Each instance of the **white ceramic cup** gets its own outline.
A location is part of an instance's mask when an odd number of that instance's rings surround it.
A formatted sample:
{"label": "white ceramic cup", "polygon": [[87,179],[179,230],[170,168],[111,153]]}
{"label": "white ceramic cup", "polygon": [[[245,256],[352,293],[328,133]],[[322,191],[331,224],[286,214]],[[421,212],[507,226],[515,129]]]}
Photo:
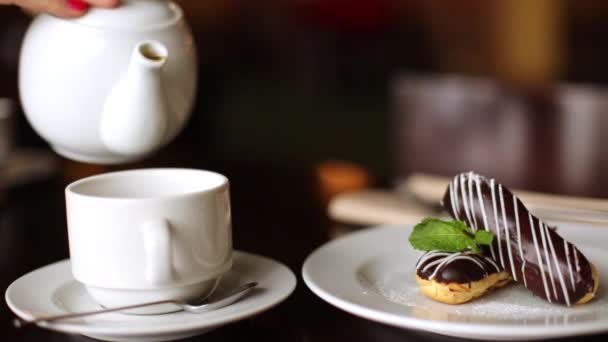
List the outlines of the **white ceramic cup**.
{"label": "white ceramic cup", "polygon": [[[208,295],[214,290],[222,274],[228,271],[232,264],[232,241],[228,178],[219,174],[203,170],[166,168],[168,169],[144,169],[107,173],[78,180],[66,187],[66,197],[69,243],[72,271],[75,279],[84,284],[89,294],[100,304],[107,307],[113,307],[143,302],[167,299],[178,299],[187,300]],[[130,313],[148,314],[175,311],[177,307],[169,305],[137,309]]]}

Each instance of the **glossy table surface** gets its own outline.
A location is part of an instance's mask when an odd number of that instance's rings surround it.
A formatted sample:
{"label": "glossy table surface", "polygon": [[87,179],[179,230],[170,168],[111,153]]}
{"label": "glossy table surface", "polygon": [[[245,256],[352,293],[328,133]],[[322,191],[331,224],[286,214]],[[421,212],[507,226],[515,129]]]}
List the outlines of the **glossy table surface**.
{"label": "glossy table surface", "polygon": [[[335,224],[327,219],[314,167],[244,162],[207,161],[192,162],[190,157],[176,157],[161,161],[156,160],[128,167],[180,166],[210,169],[224,173],[230,178],[234,225],[234,246],[238,249],[270,257],[286,264],[298,277],[298,284],[292,296],[276,307],[255,317],[219,328],[204,335],[189,338],[187,341],[371,341],[459,341],[459,339],[419,331],[399,329],[356,317],[331,306],[317,297],[306,286],[300,277],[302,263],[312,250],[329,240],[334,233]],[[52,177],[13,188],[4,193],[0,213],[0,287],[3,292],[10,283],[23,274],[42,266],[68,257],[63,187],[73,178],[106,170],[63,161],[60,170]],[[0,307],[0,337],[2,341],[87,341],[92,339],[86,337],[53,332],[35,327],[19,330],[11,326],[12,314],[4,302]],[[567,339],[605,341],[608,334]]]}

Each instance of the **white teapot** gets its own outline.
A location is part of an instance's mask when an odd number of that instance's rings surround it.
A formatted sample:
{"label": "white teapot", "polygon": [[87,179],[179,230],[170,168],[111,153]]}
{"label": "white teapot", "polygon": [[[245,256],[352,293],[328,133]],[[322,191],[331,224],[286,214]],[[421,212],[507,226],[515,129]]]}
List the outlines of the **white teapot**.
{"label": "white teapot", "polygon": [[194,40],[179,7],[172,2],[156,0],[123,0],[120,7],[113,9],[93,8],[80,19],[62,19],[44,14],[38,16],[32,23],[25,36],[20,56],[19,77],[20,96],[26,116],[37,133],[50,143],[55,152],[68,158],[91,163],[110,164],[133,161],[144,157],[172,140],[184,126],[190,114],[195,92],[197,69]]}

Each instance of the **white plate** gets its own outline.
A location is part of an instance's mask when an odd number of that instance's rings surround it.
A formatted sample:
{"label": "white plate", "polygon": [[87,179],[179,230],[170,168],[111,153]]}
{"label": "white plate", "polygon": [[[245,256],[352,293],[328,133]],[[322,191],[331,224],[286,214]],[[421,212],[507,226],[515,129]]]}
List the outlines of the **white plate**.
{"label": "white plate", "polygon": [[595,333],[608,331],[608,249],[608,229],[590,226],[561,224],[558,228],[561,235],[576,243],[583,253],[597,266],[600,276],[600,286],[596,298],[586,304],[570,308],[546,302],[534,296],[520,284],[512,284],[469,303],[458,305],[441,304],[422,295],[414,279],[415,264],[421,254],[410,247],[408,239],[412,226],[392,226],[378,227],[351,234],[328,243],[315,251],[308,257],[303,267],[303,278],[308,287],[320,297],[334,306],[361,317],[399,327],[424,330],[446,335],[468,338],[495,340],[527,340]]}
{"label": "white plate", "polygon": [[[140,316],[110,313],[44,324],[40,326],[54,330],[71,333],[76,333],[103,340],[114,341],[167,341],[200,334],[223,325],[252,316],[272,307],[288,297],[295,288],[296,282],[294,274],[285,266],[270,259],[252,254],[236,251],[234,255],[233,268],[224,277],[218,290],[227,289],[249,281],[255,281],[260,284],[252,293],[236,303],[214,311],[198,315],[184,312],[159,315]],[[100,308],[88,295],[84,287],[72,278],[70,260],[63,260],[26,274],[12,283],[7,290],[5,298],[10,308],[20,317],[26,319],[47,315],[94,310]]]}

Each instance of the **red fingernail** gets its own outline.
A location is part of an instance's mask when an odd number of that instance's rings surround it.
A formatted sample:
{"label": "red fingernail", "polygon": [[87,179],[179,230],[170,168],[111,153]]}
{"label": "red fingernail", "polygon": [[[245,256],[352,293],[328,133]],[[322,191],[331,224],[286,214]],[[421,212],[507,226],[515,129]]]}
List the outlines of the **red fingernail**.
{"label": "red fingernail", "polygon": [[85,2],[81,0],[66,0],[68,7],[69,7],[77,11],[83,11],[87,10],[89,6],[88,3]]}

